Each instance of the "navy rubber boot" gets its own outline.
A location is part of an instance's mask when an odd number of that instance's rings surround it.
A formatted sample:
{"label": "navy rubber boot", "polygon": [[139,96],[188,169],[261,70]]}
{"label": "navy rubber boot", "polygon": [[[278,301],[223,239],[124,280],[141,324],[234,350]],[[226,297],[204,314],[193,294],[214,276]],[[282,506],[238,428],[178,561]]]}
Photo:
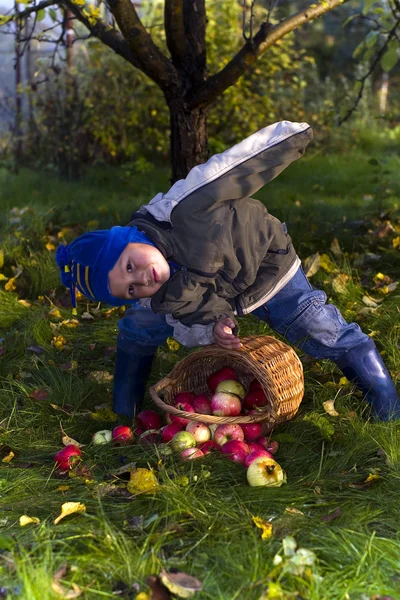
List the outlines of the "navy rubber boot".
{"label": "navy rubber boot", "polygon": [[354,383],[365,395],[365,399],[371,406],[374,414],[377,419],[383,421],[388,421],[400,419],[400,399],[395,386],[388,371],[381,358],[372,339],[357,346],[351,350],[342,358],[336,362],[337,366],[341,369],[346,378]]}
{"label": "navy rubber boot", "polygon": [[114,373],[113,396],[113,411],[119,415],[124,415],[129,418],[133,418],[140,409],[140,406],[144,396],[146,384],[148,380],[150,373],[157,346],[146,346],[135,344],[128,340],[120,333],[118,337],[115,368]]}

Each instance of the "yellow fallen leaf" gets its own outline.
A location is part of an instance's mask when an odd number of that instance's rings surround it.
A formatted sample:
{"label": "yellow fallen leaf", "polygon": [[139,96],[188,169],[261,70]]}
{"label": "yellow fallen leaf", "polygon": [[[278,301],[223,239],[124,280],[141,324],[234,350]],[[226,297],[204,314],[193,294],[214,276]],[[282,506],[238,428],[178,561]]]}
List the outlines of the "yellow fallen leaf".
{"label": "yellow fallen leaf", "polygon": [[70,488],[70,486],[66,485],[61,485],[56,488],[56,491],[65,492],[63,491],[68,491]]}
{"label": "yellow fallen leaf", "polygon": [[324,402],[323,401],[323,405],[325,412],[331,416],[339,416],[339,414],[334,408],[334,400],[329,400]]}
{"label": "yellow fallen leaf", "polygon": [[63,519],[68,516],[72,514],[86,512],[86,507],[83,503],[77,502],[66,502],[61,507],[61,513],[54,521],[55,526]]}
{"label": "yellow fallen leaf", "polygon": [[112,411],[113,410],[109,407],[100,407],[94,412],[90,413],[91,418],[98,421],[110,422],[114,422],[118,420],[118,415]]}
{"label": "yellow fallen leaf", "polygon": [[79,321],[76,319],[67,319],[69,320],[64,320],[58,325],[71,328],[75,328],[75,327],[79,326]]}
{"label": "yellow fallen leaf", "polygon": [[50,242],[48,242],[45,246],[48,251],[54,251],[56,247],[55,246],[55,245]]}
{"label": "yellow fallen leaf", "polygon": [[262,529],[262,533],[261,538],[264,539],[268,539],[272,537],[273,530],[273,526],[272,523],[264,521],[264,520],[259,517],[253,515],[252,519],[254,523],[258,528]]}
{"label": "yellow fallen leaf", "polygon": [[90,379],[98,383],[107,383],[113,381],[113,375],[109,373],[106,371],[92,371],[92,372],[88,374],[89,380]]}
{"label": "yellow fallen leaf", "polygon": [[348,379],[345,377],[341,377],[339,381],[339,385],[341,386],[345,386],[349,384],[350,383]]}
{"label": "yellow fallen leaf", "polygon": [[380,475],[375,473],[370,473],[366,479],[365,478],[365,483],[368,483],[378,479],[380,479]]}
{"label": "yellow fallen leaf", "polygon": [[286,507],[285,510],[285,512],[290,513],[288,514],[299,515],[304,516],[304,512],[300,511],[300,510],[293,507]]}
{"label": "yellow fallen leaf", "polygon": [[5,285],[4,289],[6,290],[4,291],[13,291],[17,288],[16,287],[15,283],[16,277],[12,277]]}
{"label": "yellow fallen leaf", "polygon": [[3,267],[4,263],[4,254],[3,250],[0,249],[0,270]]}
{"label": "yellow fallen leaf", "polygon": [[19,519],[20,526],[25,526],[32,523],[35,524],[40,524],[40,519],[36,517],[30,517],[26,515],[22,515]]}
{"label": "yellow fallen leaf", "polygon": [[349,275],[348,275],[344,273],[341,273],[334,277],[332,281],[332,285],[333,291],[337,294],[346,294],[348,291],[347,285],[348,285],[350,279]]}
{"label": "yellow fallen leaf", "polygon": [[73,445],[79,448],[85,446],[66,434],[65,430],[63,428],[61,423],[60,422],[60,427],[62,435],[62,442],[65,446],[69,445]]}
{"label": "yellow fallen leaf", "polygon": [[376,282],[377,284],[377,282],[385,280],[386,276],[380,272],[379,272],[375,275],[374,280]]}
{"label": "yellow fallen leaf", "polygon": [[24,299],[20,299],[19,301],[18,299],[18,303],[25,307],[26,308],[30,308],[32,306],[30,302]]}
{"label": "yellow fallen leaf", "polygon": [[8,277],[1,273],[0,274],[0,281],[5,281],[9,279]]}
{"label": "yellow fallen leaf", "polygon": [[140,592],[136,597],[135,600],[151,600],[151,598],[148,594],[144,592]]}
{"label": "yellow fallen leaf", "polygon": [[148,469],[144,468],[139,468],[130,473],[130,479],[127,485],[127,489],[131,494],[152,493],[158,490],[159,485],[157,479],[152,471]]}
{"label": "yellow fallen leaf", "polygon": [[7,463],[11,462],[15,455],[11,450],[9,453],[9,454],[2,459],[2,462]]}
{"label": "yellow fallen leaf", "polygon": [[177,341],[170,337],[168,337],[166,342],[169,349],[169,350],[173,351],[177,351],[180,347],[180,345]]}
{"label": "yellow fallen leaf", "polygon": [[48,312],[48,316],[49,316],[53,318],[62,319],[62,316],[59,310],[59,309],[54,307]]}
{"label": "yellow fallen leaf", "polygon": [[51,344],[54,348],[58,350],[62,350],[67,343],[67,340],[62,336],[58,335],[53,337]]}
{"label": "yellow fallen leaf", "polygon": [[396,236],[392,241],[393,248],[399,248],[400,250],[400,236]]}
{"label": "yellow fallen leaf", "polygon": [[337,270],[336,266],[327,254],[322,254],[320,258],[320,267],[326,271],[326,272],[331,273],[335,272]]}

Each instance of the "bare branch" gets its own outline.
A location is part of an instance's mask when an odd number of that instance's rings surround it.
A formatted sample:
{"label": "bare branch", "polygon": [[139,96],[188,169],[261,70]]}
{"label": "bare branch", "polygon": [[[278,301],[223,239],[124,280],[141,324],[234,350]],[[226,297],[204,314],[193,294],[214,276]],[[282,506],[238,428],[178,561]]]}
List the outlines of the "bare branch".
{"label": "bare branch", "polygon": [[171,55],[172,60],[175,66],[179,66],[182,64],[185,54],[186,41],[183,14],[183,0],[165,0],[164,7],[164,16],[165,30],[167,45]]}
{"label": "bare branch", "polygon": [[348,110],[345,115],[345,116],[338,120],[338,124],[339,126],[348,120],[356,109],[358,105],[362,98],[366,82],[375,69],[386,50],[389,42],[393,38],[397,38],[397,31],[396,31],[400,24],[400,19],[399,17],[395,24],[388,34],[386,41],[377,53],[369,69],[366,73],[362,78],[358,80],[361,84],[357,97],[352,106]]}
{"label": "bare branch", "polygon": [[222,70],[208,79],[200,88],[193,91],[187,101],[191,108],[205,107],[217,98],[228,88],[233,85],[258,58],[264,52],[286,35],[304,24],[311,21],[341,5],[348,0],[320,0],[320,4],[313,4],[308,8],[283,20],[273,28],[267,23],[263,23],[252,41],[248,41]]}
{"label": "bare branch", "polygon": [[141,22],[136,11],[134,6],[130,0],[109,0],[109,6],[112,13],[132,54],[135,58],[136,65],[147,75],[165,91],[172,87],[178,87],[179,85],[177,72],[173,65],[157,46]]}
{"label": "bare branch", "polygon": [[19,14],[15,13],[11,15],[9,21],[14,20],[18,18],[25,18],[34,13],[36,13],[43,9],[44,9],[52,5],[57,5],[61,6],[63,4],[63,0],[43,0],[37,4],[32,6],[18,13]]}

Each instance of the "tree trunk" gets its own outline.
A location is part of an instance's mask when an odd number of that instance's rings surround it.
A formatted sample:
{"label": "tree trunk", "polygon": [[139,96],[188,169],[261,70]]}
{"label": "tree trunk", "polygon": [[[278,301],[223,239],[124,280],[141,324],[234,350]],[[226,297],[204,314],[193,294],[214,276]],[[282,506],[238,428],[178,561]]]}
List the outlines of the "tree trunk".
{"label": "tree trunk", "polygon": [[199,109],[189,110],[182,100],[176,100],[168,103],[170,112],[170,125],[171,129],[170,140],[172,171],[171,183],[186,177],[191,168],[208,160],[208,153],[207,144],[208,140],[207,131],[207,114],[205,109]]}

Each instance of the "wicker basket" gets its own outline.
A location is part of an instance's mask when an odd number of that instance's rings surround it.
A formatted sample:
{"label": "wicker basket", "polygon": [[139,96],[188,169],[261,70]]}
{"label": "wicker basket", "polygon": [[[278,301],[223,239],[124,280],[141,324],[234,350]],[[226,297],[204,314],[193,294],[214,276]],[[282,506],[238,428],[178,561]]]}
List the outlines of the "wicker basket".
{"label": "wicker basket", "polygon": [[[304,384],[302,364],[292,348],[271,336],[249,336],[241,338],[242,349],[227,351],[213,344],[190,354],[176,365],[167,376],[150,388],[150,394],[156,405],[164,411],[195,421],[218,425],[228,423],[242,424],[263,421],[264,431],[269,431],[277,425],[292,418],[297,412],[304,393]],[[255,378],[259,381],[268,399],[268,408],[257,414],[223,417],[185,412],[173,406],[174,397],[178,392],[187,391],[197,393],[210,393],[207,383],[208,377],[214,372],[225,366],[234,368],[241,382],[247,390],[251,381]]]}

